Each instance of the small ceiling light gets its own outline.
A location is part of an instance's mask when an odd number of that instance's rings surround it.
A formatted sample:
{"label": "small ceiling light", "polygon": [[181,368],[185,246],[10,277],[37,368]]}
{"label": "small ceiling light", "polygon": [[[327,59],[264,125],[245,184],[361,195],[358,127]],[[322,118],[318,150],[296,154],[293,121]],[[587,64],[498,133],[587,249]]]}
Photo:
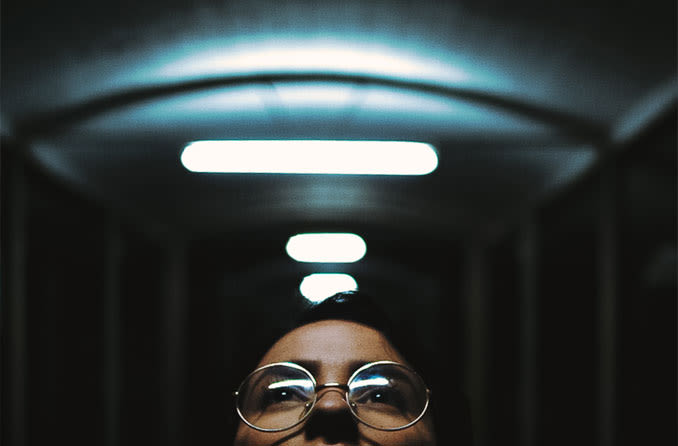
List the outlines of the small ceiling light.
{"label": "small ceiling light", "polygon": [[302,262],[341,263],[349,263],[358,261],[366,254],[366,245],[363,239],[359,235],[348,233],[307,233],[305,234],[300,234],[290,237],[286,245],[286,251],[290,257],[297,261]]}
{"label": "small ceiling light", "polygon": [[419,142],[396,141],[303,140],[206,140],[189,143],[182,152],[181,161],[185,168],[193,172],[250,173],[334,174],[389,175],[425,175],[436,169],[438,162],[437,153],[431,144]]}
{"label": "small ceiling light", "polygon": [[315,273],[305,277],[302,281],[299,288],[302,295],[311,302],[320,302],[339,292],[357,290],[357,283],[353,277],[347,274],[337,273]]}

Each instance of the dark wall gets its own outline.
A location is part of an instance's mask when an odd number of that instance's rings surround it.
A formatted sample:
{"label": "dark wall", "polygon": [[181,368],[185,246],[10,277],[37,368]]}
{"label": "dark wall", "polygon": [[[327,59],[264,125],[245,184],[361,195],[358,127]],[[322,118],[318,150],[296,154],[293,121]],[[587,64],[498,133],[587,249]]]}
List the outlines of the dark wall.
{"label": "dark wall", "polygon": [[[162,242],[142,232],[135,223],[121,221],[119,217],[45,174],[13,152],[22,149],[4,144],[2,163],[2,224],[3,382],[3,441],[19,443],[18,430],[24,430],[25,444],[108,444],[119,440],[121,444],[166,444],[165,410],[167,389],[165,315],[166,249]],[[16,397],[23,400],[20,406],[13,406]]]}
{"label": "dark wall", "polygon": [[678,202],[677,163],[676,156],[678,148],[676,126],[678,118],[675,111],[647,131],[619,160],[620,215],[619,284],[619,303],[618,396],[619,418],[617,433],[621,444],[677,444],[676,421],[678,417],[676,410],[677,380],[676,356],[678,352],[676,326],[677,305],[676,274],[676,234],[678,230],[676,208]]}

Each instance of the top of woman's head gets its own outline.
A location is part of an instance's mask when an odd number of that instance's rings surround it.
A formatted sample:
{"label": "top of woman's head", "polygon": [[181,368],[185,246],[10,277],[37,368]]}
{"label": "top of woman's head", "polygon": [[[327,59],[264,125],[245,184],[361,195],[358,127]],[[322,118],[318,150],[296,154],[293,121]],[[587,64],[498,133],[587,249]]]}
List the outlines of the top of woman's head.
{"label": "top of woman's head", "polygon": [[389,337],[392,331],[392,323],[384,312],[373,300],[370,296],[364,293],[356,291],[344,291],[336,294],[316,304],[312,304],[303,312],[295,323],[295,327],[318,321],[333,319],[346,320],[361,323],[376,329]]}
{"label": "top of woman's head", "polygon": [[318,303],[311,304],[304,310],[291,328],[299,327],[310,323],[328,320],[342,320],[360,323],[381,332],[388,341],[416,368],[425,368],[424,358],[417,358],[416,351],[422,351],[421,346],[415,346],[413,333],[405,333],[401,330],[396,330],[394,322],[383,309],[370,295],[360,291],[344,291],[336,294]]}
{"label": "top of woman's head", "polygon": [[410,366],[416,370],[426,380],[431,381],[436,373],[436,356],[431,345],[425,345],[415,333],[416,327],[411,320],[407,320],[408,315],[405,315],[405,320],[394,321],[379,303],[371,295],[361,291],[344,291],[336,294],[318,303],[310,304],[303,310],[295,322],[287,329],[286,333],[296,328],[315,322],[330,320],[343,320],[358,323],[372,328],[381,333],[388,342],[406,362]]}

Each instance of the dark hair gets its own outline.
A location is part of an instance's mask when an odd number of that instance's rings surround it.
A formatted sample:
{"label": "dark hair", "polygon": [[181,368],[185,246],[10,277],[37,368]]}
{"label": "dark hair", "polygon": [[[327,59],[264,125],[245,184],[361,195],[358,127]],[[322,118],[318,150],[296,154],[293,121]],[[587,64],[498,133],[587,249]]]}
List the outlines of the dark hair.
{"label": "dark hair", "polygon": [[392,335],[392,323],[388,317],[369,295],[358,291],[344,291],[336,294],[318,303],[310,304],[295,322],[294,328],[310,323],[323,320],[334,319],[346,320],[360,323],[367,325],[376,329],[390,339]]}
{"label": "dark hair", "polygon": [[381,332],[398,352],[426,379],[428,375],[432,374],[435,364],[433,351],[429,351],[429,346],[417,344],[412,333],[405,330],[397,330],[389,315],[376,302],[371,295],[361,291],[344,291],[336,294],[318,303],[308,304],[288,331],[300,326],[319,321],[333,319],[345,320],[360,323],[371,327]]}

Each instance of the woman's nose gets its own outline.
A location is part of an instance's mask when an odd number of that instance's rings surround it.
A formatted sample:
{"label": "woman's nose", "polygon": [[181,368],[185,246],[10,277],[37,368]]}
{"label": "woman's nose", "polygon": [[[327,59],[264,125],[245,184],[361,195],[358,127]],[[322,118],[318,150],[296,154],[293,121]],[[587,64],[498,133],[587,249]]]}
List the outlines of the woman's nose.
{"label": "woman's nose", "polygon": [[305,435],[307,439],[312,440],[316,438],[322,440],[323,444],[332,444],[343,443],[357,444],[359,436],[358,426],[351,413],[347,402],[345,399],[345,390],[340,387],[332,387],[324,385],[317,391],[316,402],[313,408],[313,412],[305,426]]}
{"label": "woman's nose", "polygon": [[334,412],[346,410],[350,410],[348,404],[345,398],[345,392],[338,388],[327,388],[320,391],[317,397],[315,409],[328,412]]}

